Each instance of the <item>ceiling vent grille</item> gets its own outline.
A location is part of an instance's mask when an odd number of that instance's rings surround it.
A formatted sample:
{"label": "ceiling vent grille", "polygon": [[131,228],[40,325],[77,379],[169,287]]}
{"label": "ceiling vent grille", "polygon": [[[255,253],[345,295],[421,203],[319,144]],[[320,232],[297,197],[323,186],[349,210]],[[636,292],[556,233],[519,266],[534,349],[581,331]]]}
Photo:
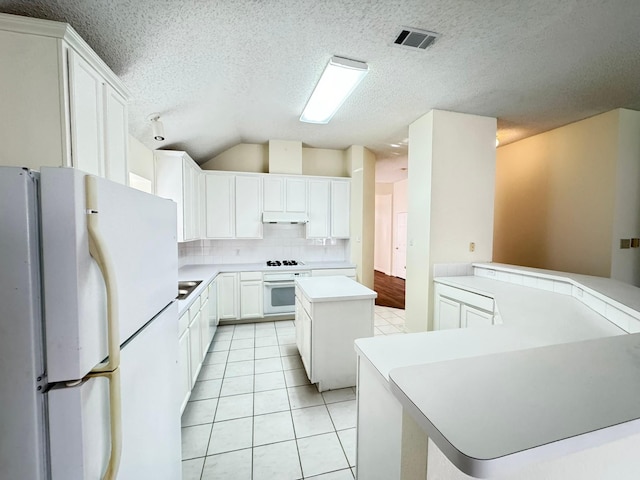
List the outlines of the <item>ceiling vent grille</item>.
{"label": "ceiling vent grille", "polygon": [[408,27],[402,27],[400,31],[397,35],[394,41],[394,45],[406,48],[424,50],[434,44],[437,39],[441,36],[441,34],[434,32]]}

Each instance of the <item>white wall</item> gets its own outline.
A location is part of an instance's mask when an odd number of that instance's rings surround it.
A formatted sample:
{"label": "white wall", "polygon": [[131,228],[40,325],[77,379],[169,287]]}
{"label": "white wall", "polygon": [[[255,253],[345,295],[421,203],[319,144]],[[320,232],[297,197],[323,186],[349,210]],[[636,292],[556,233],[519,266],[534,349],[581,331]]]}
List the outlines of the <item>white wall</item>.
{"label": "white wall", "polygon": [[[406,316],[408,329],[413,332],[429,330],[432,324],[433,263],[488,261],[492,259],[495,170],[495,148],[496,118],[433,110],[411,124],[409,128],[408,235],[406,298]],[[471,252],[468,245],[475,242],[475,250]]]}
{"label": "white wall", "polygon": [[369,288],[373,289],[374,277],[374,252],[375,230],[375,155],[367,149],[361,146],[353,146],[347,149],[345,156],[351,173],[350,237],[351,261],[357,265],[357,280]]}
{"label": "white wall", "polygon": [[[394,248],[397,240],[396,236],[398,231],[397,221],[399,213],[408,212],[408,178],[394,183],[393,186],[393,233],[392,248]],[[392,271],[397,275],[401,272],[406,264],[406,255],[398,259],[393,255],[394,251],[392,249]],[[401,264],[395,265],[398,260]]]}
{"label": "white wall", "polygon": [[374,253],[374,269],[387,275],[392,275],[392,250],[393,228],[393,194],[375,194],[375,230]]}
{"label": "white wall", "polygon": [[154,192],[154,158],[153,151],[148,148],[133,136],[129,135],[129,148],[128,167],[130,175],[129,178],[130,186],[149,192]]}

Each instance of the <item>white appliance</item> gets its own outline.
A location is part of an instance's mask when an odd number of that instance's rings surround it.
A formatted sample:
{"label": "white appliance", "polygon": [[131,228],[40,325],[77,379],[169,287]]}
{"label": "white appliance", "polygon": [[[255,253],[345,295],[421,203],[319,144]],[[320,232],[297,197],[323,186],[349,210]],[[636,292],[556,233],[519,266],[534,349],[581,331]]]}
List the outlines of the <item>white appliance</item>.
{"label": "white appliance", "polygon": [[176,288],[177,280],[176,209],[175,203],[69,168],[42,168],[40,174],[19,168],[0,166],[0,367],[0,478],[40,480],[144,479],[181,479],[180,399],[178,393],[178,356]]}
{"label": "white appliance", "polygon": [[274,270],[263,273],[264,303],[264,316],[271,315],[295,314],[295,278],[311,276],[309,271],[304,271],[292,270],[292,267],[303,265],[301,261],[283,260],[281,261],[273,260],[267,262],[267,266]]}

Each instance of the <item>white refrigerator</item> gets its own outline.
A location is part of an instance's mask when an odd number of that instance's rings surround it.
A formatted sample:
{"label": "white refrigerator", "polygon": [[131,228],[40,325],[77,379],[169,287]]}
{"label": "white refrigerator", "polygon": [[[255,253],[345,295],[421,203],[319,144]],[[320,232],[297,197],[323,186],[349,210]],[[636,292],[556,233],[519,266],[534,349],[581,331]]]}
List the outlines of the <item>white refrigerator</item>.
{"label": "white refrigerator", "polygon": [[181,473],[180,404],[178,384],[177,277],[176,206],[173,202],[68,168],[42,168],[40,173],[13,167],[0,167],[0,478],[37,480],[148,479],[180,479]]}

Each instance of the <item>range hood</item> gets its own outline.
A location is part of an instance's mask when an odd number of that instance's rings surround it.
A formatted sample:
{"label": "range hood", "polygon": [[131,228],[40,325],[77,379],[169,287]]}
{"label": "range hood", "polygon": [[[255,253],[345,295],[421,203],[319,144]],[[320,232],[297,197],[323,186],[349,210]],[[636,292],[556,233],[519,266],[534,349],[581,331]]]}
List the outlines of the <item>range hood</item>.
{"label": "range hood", "polygon": [[306,213],[296,213],[274,212],[263,212],[263,223],[272,223],[301,224],[308,223],[309,219]]}

